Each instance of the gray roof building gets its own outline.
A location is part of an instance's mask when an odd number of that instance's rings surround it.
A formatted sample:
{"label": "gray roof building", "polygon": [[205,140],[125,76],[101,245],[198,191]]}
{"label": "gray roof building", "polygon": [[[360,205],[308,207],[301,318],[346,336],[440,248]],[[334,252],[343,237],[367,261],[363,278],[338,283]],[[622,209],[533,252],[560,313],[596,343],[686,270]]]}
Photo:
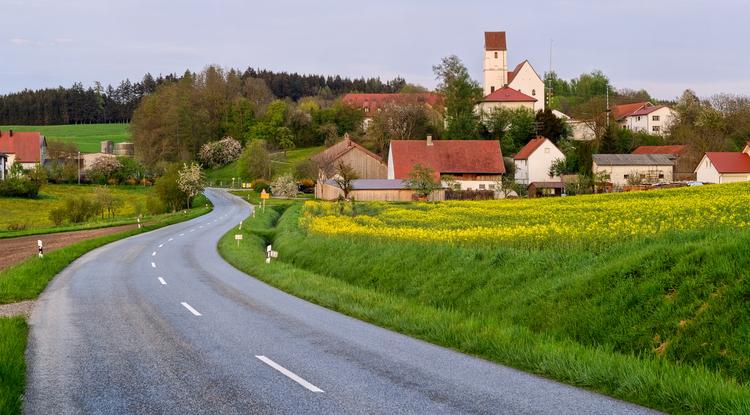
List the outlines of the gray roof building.
{"label": "gray roof building", "polygon": [[675,164],[668,155],[662,154],[593,154],[593,162],[599,166],[652,166],[656,165],[661,166],[671,166]]}

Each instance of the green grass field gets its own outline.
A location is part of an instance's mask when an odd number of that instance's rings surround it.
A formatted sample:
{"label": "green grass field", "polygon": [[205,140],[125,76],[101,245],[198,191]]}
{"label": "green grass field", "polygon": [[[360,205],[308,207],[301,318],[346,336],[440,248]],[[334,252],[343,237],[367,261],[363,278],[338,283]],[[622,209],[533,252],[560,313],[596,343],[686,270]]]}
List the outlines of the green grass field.
{"label": "green grass field", "polygon": [[[311,147],[292,150],[288,151],[286,156],[279,154],[275,155],[275,160],[273,161],[274,175],[280,175],[286,173],[293,173],[295,166],[301,162],[318,153],[324,150],[325,147]],[[209,169],[205,171],[206,177],[211,185],[227,187],[231,186],[233,177],[236,179],[235,184],[239,187],[238,172],[238,163],[235,161],[225,166],[215,169]]]}
{"label": "green grass field", "polygon": [[0,126],[0,130],[5,131],[12,129],[16,131],[39,131],[46,137],[48,141],[58,141],[71,142],[76,144],[81,152],[92,153],[100,151],[100,142],[106,140],[110,140],[116,143],[122,142],[130,140],[129,124],[78,124],[76,125],[23,126]]}
{"label": "green grass field", "polygon": [[[313,203],[309,213],[299,204],[281,205],[247,221],[245,244],[237,248],[230,234],[221,240],[220,251],[233,265],[278,287],[325,306],[419,338],[548,377],[672,413],[750,413],[750,270],[750,229],[685,221],[697,204],[737,198],[729,215],[738,225],[748,219],[743,200],[750,193],[747,184],[707,187],[700,189],[577,198],[495,202],[454,202],[443,204],[356,204],[354,208],[332,204],[325,210]],[[440,240],[443,236],[468,237],[460,229],[476,229],[477,234],[496,236],[477,228],[475,222],[491,223],[492,227],[509,228],[524,214],[534,221],[555,225],[556,231],[544,236],[542,243],[499,233],[499,239]],[[567,240],[578,229],[594,224],[599,214],[617,225],[594,245]],[[638,212],[647,209],[659,212],[673,222],[694,224],[687,228],[663,226],[654,232],[635,233]],[[263,263],[263,246],[271,241],[280,253],[279,261],[270,267]],[[315,219],[344,233],[316,231]],[[432,240],[420,240],[418,229],[436,229]],[[577,226],[573,219],[578,205],[582,219]],[[396,229],[384,235],[383,229]],[[619,212],[637,212],[628,216]]]}
{"label": "green grass field", "polygon": [[[39,198],[35,199],[12,198],[0,197],[0,213],[0,238],[24,235],[25,234],[55,232],[73,230],[132,223],[139,212],[146,214],[145,205],[147,197],[153,193],[153,187],[133,186],[109,186],[111,193],[122,201],[122,206],[118,210],[115,218],[102,219],[96,218],[86,223],[74,225],[64,225],[56,228],[48,216],[51,210],[63,204],[66,197],[74,195],[92,195],[97,186],[93,185],[61,185],[47,184],[42,187]],[[18,227],[25,228],[19,231],[9,230],[9,227]]]}

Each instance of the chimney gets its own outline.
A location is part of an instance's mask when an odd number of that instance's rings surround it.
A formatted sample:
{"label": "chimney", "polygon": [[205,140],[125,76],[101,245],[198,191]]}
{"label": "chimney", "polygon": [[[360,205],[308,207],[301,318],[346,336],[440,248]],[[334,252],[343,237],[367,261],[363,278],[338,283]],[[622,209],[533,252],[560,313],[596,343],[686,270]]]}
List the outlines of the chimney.
{"label": "chimney", "polygon": [[433,144],[432,135],[427,135],[427,139],[426,137],[427,142],[427,146],[433,146]]}

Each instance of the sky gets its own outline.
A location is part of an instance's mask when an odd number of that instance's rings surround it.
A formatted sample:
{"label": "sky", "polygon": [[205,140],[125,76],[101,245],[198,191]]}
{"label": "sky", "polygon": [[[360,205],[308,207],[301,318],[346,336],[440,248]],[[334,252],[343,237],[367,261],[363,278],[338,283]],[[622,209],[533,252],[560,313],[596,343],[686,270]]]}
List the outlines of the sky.
{"label": "sky", "polygon": [[483,31],[506,31],[510,68],[527,58],[541,75],[549,69],[551,45],[553,70],[566,80],[596,69],[603,71],[617,88],[645,89],[658,99],[673,99],[689,88],[706,97],[718,93],[750,95],[750,0],[612,0],[590,1],[556,0],[515,1],[411,1],[407,0],[339,1],[143,0],[0,0],[0,94],[26,89],[69,86],[74,82],[116,84],[126,78],[139,81],[147,71],[154,75],[199,70],[210,64],[244,69],[250,66],[278,71],[352,76],[377,76],[384,80],[398,76],[431,88],[437,85],[431,68],[445,56],[455,54],[466,64],[473,78],[482,83]]}

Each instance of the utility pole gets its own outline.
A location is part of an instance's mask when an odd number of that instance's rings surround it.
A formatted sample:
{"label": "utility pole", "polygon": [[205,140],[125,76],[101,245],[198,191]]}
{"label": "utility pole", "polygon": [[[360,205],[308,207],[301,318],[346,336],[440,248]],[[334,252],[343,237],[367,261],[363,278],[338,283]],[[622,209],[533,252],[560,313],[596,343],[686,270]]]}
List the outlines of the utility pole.
{"label": "utility pole", "polygon": [[546,96],[547,100],[546,108],[551,105],[552,93],[552,81],[551,77],[553,72],[552,65],[552,57],[553,39],[550,39],[549,60],[549,73],[547,81],[547,92]]}
{"label": "utility pole", "polygon": [[607,81],[606,88],[606,113],[607,119],[606,124],[608,129],[610,125],[610,114],[609,95],[609,86]]}

